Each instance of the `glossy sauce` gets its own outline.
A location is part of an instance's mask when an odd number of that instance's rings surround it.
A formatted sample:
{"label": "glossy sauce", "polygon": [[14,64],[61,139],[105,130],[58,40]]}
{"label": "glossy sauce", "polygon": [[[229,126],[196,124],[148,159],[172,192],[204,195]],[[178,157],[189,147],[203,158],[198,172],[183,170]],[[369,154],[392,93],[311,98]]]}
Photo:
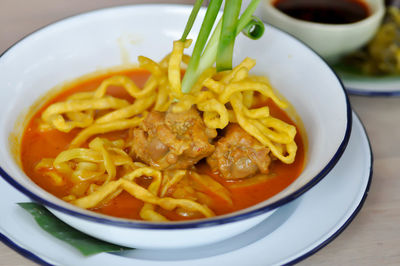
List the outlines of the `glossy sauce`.
{"label": "glossy sauce", "polygon": [[369,8],[363,0],[276,0],[272,3],[275,7],[284,13],[294,18],[311,22],[314,22],[330,24],[344,24],[357,22],[369,16],[370,12]]}
{"label": "glossy sauce", "polygon": [[[50,178],[33,169],[42,158],[55,158],[61,151],[66,149],[79,130],[75,129],[68,133],[64,133],[57,130],[42,132],[38,129],[41,113],[52,103],[64,100],[71,94],[82,91],[88,91],[96,89],[104,79],[112,74],[100,76],[83,82],[61,93],[46,104],[31,119],[24,133],[21,143],[21,160],[24,172],[39,186],[60,198],[69,195],[72,183],[67,182],[61,186],[56,186]],[[257,184],[245,187],[234,187],[242,181],[227,180],[212,172],[204,160],[196,165],[196,171],[211,176],[229,190],[234,204],[230,205],[225,202],[215,195],[209,194],[212,199],[211,209],[218,215],[225,214],[251,206],[269,198],[278,193],[291,184],[300,174],[304,165],[304,149],[301,135],[297,134],[295,140],[298,146],[295,163],[288,165],[276,160],[270,166],[271,177],[265,181]],[[118,196],[107,204],[96,209],[93,211],[113,216],[134,219],[140,219],[139,212],[144,204],[124,191]],[[137,69],[119,73],[130,77],[138,86],[142,86],[149,76],[147,72]],[[272,115],[291,124],[294,124],[285,112],[280,109],[270,100],[259,105],[268,105]],[[134,100],[120,87],[110,87],[107,92],[112,95],[132,101]],[[171,220],[183,220],[191,218],[182,217],[173,212],[157,208],[156,210]],[[107,134],[107,138],[126,138],[128,134],[127,130]],[[147,180],[136,180],[145,186]]]}

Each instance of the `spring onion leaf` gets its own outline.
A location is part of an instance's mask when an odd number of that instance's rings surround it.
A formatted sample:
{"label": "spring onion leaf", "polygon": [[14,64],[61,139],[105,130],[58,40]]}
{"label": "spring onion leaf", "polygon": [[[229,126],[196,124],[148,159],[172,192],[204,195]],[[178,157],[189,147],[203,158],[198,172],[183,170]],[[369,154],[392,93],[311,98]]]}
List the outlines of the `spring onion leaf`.
{"label": "spring onion leaf", "polygon": [[[190,59],[186,73],[194,73],[198,73],[197,70],[201,56],[208,39],[221,6],[223,0],[211,0],[206,12],[206,14],[204,19],[198,36],[194,47],[191,59]],[[184,88],[182,88],[182,92],[186,93],[190,91],[191,88],[196,81],[198,77],[196,74],[193,78],[191,85]],[[186,75],[185,73],[184,80]]]}
{"label": "spring onion leaf", "polygon": [[240,17],[238,24],[237,30],[237,34],[239,34],[253,18],[253,15],[260,1],[261,0],[252,0],[244,11]]}
{"label": "spring onion leaf", "polygon": [[258,18],[257,17],[253,17],[252,19],[245,27],[241,32],[246,36],[251,39],[256,40],[260,38],[263,34],[265,29],[263,22]]}
{"label": "spring onion leaf", "polygon": [[215,63],[217,54],[217,49],[220,36],[221,28],[221,21],[220,21],[214,31],[206,47],[202,56],[198,63],[197,67],[188,68],[183,78],[182,83],[182,93],[188,93],[199,77],[206,69],[210,67]]}
{"label": "spring onion leaf", "polygon": [[55,237],[61,240],[66,242],[80,251],[84,256],[88,256],[104,252],[120,252],[125,250],[129,250],[130,248],[123,247],[116,245],[94,238],[83,233],[73,228],[60,220],[50,212],[46,208],[39,204],[31,202],[26,202],[22,203],[18,203],[18,205],[30,213],[34,218],[37,223],[41,228]]}
{"label": "spring onion leaf", "polygon": [[218,45],[216,63],[216,67],[217,71],[229,70],[232,69],[232,60],[234,44],[237,35],[236,32],[239,14],[241,6],[241,0],[231,0],[225,2],[225,6],[223,15],[222,20],[222,27],[220,35],[220,40]]}
{"label": "spring onion leaf", "polygon": [[[208,38],[212,29],[223,0],[211,0],[204,19],[187,69],[182,81],[182,93],[188,93],[196,82],[201,74],[208,68],[212,67],[215,62],[217,66],[217,71],[227,70],[232,68],[232,62],[234,41],[238,34],[243,31],[245,35],[252,39],[256,39],[261,37],[264,31],[264,25],[259,19],[252,16],[261,0],[252,0],[238,20],[238,16],[241,6],[241,0],[226,0],[224,12],[207,43]],[[187,23],[183,37],[187,36],[193,24],[198,11],[193,11]],[[199,8],[197,2],[196,2],[194,7]]]}
{"label": "spring onion leaf", "polygon": [[201,7],[203,2],[203,0],[196,0],[187,23],[185,27],[185,29],[180,40],[183,42],[186,41],[188,35],[194,23],[195,19],[196,18]]}

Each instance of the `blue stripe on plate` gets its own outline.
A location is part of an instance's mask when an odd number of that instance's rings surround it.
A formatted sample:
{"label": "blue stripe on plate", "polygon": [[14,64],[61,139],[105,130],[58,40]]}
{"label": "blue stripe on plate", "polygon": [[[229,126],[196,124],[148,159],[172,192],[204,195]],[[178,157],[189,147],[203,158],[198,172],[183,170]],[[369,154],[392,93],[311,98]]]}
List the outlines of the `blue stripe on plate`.
{"label": "blue stripe on plate", "polygon": [[378,96],[387,97],[400,96],[400,90],[396,91],[369,91],[357,89],[350,88],[346,88],[346,89],[349,94],[361,96],[368,96],[373,97]]}
{"label": "blue stripe on plate", "polygon": [[4,235],[0,233],[0,241],[26,258],[41,265],[52,265],[33,253],[26,249],[20,246]]}
{"label": "blue stripe on plate", "polygon": [[[365,134],[366,135],[369,146],[371,160],[370,161],[370,171],[367,185],[363,196],[359,204],[353,213],[341,227],[333,234],[327,239],[317,246],[308,252],[286,264],[287,265],[294,265],[307,258],[314,254],[333,241],[336,237],[340,235],[354,219],[362,208],[366,199],[367,198],[371,183],[373,174],[373,162],[374,160],[370,140],[367,133],[365,129],[365,127],[361,120],[359,119]],[[359,118],[359,116],[354,112],[357,117]]]}

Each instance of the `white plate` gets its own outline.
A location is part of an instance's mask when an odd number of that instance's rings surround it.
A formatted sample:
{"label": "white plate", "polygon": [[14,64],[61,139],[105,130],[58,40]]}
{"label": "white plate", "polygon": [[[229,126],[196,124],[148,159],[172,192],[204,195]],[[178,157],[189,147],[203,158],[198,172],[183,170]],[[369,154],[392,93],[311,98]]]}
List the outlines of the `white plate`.
{"label": "white plate", "polygon": [[358,74],[351,73],[341,69],[336,69],[333,65],[333,68],[337,73],[340,78],[341,78],[346,89],[350,94],[358,95],[373,96],[400,96],[400,75],[391,75],[379,77],[370,76]]}
{"label": "white plate", "polygon": [[0,201],[0,208],[2,212],[0,223],[0,240],[28,258],[41,264],[86,265],[140,265],[149,266],[170,264],[175,266],[193,265],[268,265],[290,263],[295,263],[311,255],[327,244],[346,228],[361,208],[367,194],[372,174],[372,154],[368,138],[364,128],[357,116],[353,112],[353,122],[352,131],[349,143],[341,159],[330,173],[312,189],[296,200],[278,209],[272,216],[248,231],[230,239],[211,245],[198,248],[163,251],[145,250],[134,250],[117,254],[105,253],[85,258],[72,247],[41,230],[30,215],[15,204],[30,200],[0,178],[0,193],[5,200]]}

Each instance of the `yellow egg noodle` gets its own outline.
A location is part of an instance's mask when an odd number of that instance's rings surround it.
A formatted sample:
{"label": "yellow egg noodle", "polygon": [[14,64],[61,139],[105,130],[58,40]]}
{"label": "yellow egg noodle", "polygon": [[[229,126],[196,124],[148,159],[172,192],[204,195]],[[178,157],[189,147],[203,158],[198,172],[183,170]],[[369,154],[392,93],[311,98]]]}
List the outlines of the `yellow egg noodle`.
{"label": "yellow egg noodle", "polygon": [[[44,159],[36,166],[36,170],[44,171],[57,185],[63,185],[67,176],[74,185],[69,196],[62,198],[77,206],[88,209],[102,206],[125,190],[134,197],[144,202],[140,215],[141,219],[161,222],[169,220],[156,211],[156,206],[169,210],[182,210],[199,213],[208,218],[215,215],[206,205],[207,195],[201,191],[208,191],[217,195],[228,203],[232,203],[229,191],[210,177],[197,174],[188,170],[159,171],[139,162],[134,162],[131,156],[124,150],[132,144],[120,139],[111,141],[97,136],[104,133],[132,128],[140,124],[150,110],[166,112],[171,106],[173,112],[181,112],[189,109],[194,105],[202,112],[204,124],[209,128],[222,129],[230,123],[238,123],[242,128],[268,148],[274,156],[288,165],[294,161],[297,148],[294,138],[296,133],[295,127],[271,116],[268,107],[252,108],[255,92],[273,100],[280,108],[285,108],[287,104],[278,98],[265,78],[249,75],[249,70],[255,66],[255,60],[247,58],[232,70],[217,73],[213,67],[205,71],[189,93],[185,94],[181,93],[181,77],[182,65],[187,64],[189,59],[183,50],[191,45],[191,40],[183,42],[175,41],[173,45],[173,51],[159,63],[143,56],[139,56],[139,66],[149,71],[151,75],[142,89],[126,76],[118,75],[105,79],[95,91],[76,93],[69,97],[65,101],[52,104],[41,114],[42,130],[53,128],[63,132],[68,132],[75,128],[82,129],[71,142],[69,148],[61,153],[54,159]],[[193,196],[184,198],[185,190],[179,190],[171,197],[166,197],[168,188],[193,181],[200,190]],[[136,100],[132,104],[125,100],[108,95],[106,91],[109,86],[121,86]],[[151,178],[151,183],[146,189],[136,183],[135,179],[143,176]],[[86,147],[82,147],[93,137]]]}

